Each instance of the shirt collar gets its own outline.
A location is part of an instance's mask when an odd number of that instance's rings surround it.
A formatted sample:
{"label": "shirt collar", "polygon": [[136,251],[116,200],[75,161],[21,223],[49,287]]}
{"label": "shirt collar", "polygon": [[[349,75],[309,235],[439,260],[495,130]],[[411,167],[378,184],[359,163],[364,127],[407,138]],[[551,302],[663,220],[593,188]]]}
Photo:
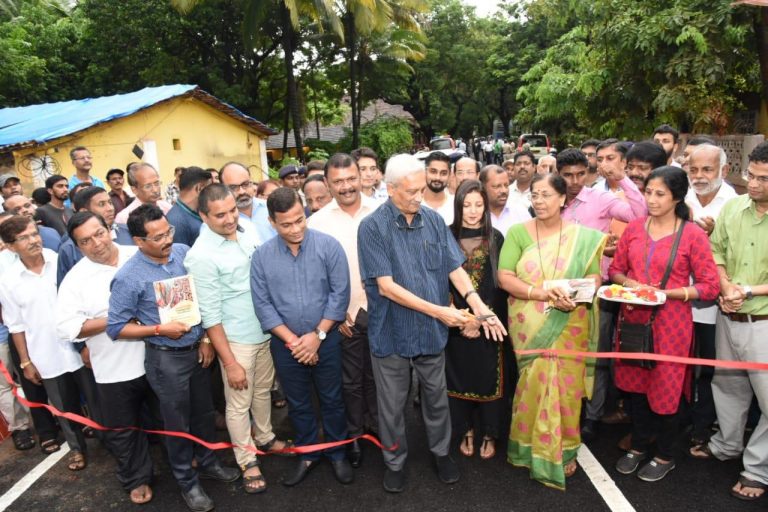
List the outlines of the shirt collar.
{"label": "shirt collar", "polygon": [[163,264],[158,263],[147,256],[140,250],[137,251],[138,256],[146,262],[152,265],[157,267],[161,267],[167,265],[169,265],[175,261],[175,254],[174,250],[177,244],[174,243],[167,263]]}
{"label": "shirt collar", "polygon": [[202,222],[202,220],[198,213],[193,210],[182,201],[181,199],[177,199],[176,203],[182,210],[196,219]]}
{"label": "shirt collar", "polygon": [[[277,242],[279,251],[283,252],[293,257],[293,254],[288,246],[283,239],[279,234],[275,236]],[[311,240],[312,235],[312,231],[310,228],[306,228],[305,234],[303,239],[299,246],[299,250],[297,254],[301,253],[303,249]]]}
{"label": "shirt collar", "polygon": [[421,212],[421,205],[419,210],[415,215],[410,225],[408,225],[406,218],[398,208],[394,204],[390,198],[382,205],[388,209],[394,220],[396,226],[401,229],[417,229],[422,228],[424,224]]}

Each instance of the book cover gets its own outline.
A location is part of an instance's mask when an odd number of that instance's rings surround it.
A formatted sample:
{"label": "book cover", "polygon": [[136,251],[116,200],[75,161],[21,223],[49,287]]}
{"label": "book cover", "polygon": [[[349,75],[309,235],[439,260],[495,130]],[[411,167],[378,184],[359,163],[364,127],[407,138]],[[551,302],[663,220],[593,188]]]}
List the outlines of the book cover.
{"label": "book cover", "polygon": [[574,302],[579,302],[592,303],[596,290],[596,285],[594,279],[584,279],[572,279],[550,280],[544,281],[544,289],[548,290],[556,288],[562,288],[568,293]]}
{"label": "book cover", "polygon": [[195,289],[193,276],[188,275],[154,282],[155,299],[158,309],[161,323],[163,324],[174,321],[182,322],[190,326],[200,324],[201,318],[199,304]]}

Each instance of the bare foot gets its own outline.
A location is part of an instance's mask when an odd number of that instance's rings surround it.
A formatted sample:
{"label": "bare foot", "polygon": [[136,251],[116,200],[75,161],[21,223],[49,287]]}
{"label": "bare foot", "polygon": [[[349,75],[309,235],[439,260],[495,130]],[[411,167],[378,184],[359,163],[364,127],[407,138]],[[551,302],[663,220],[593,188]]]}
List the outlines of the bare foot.
{"label": "bare foot", "polygon": [[564,473],[566,478],[572,477],[575,473],[578,467],[576,460],[572,460],[571,462],[567,463],[564,467]]}
{"label": "bare foot", "polygon": [[145,504],[152,500],[153,494],[151,489],[148,485],[144,484],[134,489],[130,493],[130,498],[132,503],[142,505],[140,504]]}

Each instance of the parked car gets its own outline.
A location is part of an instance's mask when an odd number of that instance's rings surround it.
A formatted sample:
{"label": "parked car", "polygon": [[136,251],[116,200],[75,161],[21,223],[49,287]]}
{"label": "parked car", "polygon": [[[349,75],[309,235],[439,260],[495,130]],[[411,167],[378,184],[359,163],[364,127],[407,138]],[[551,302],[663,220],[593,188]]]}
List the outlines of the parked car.
{"label": "parked car", "polygon": [[446,136],[440,136],[432,139],[429,144],[429,150],[420,151],[415,154],[416,157],[422,160],[426,159],[428,155],[436,151],[440,151],[450,157],[451,163],[455,163],[460,158],[467,156],[467,152],[459,149],[458,148],[455,141],[452,137]]}
{"label": "parked car", "polygon": [[556,150],[551,146],[550,141],[547,135],[539,133],[540,134],[523,134],[518,138],[517,151],[522,151],[525,144],[528,144],[530,150],[537,159],[548,154]]}

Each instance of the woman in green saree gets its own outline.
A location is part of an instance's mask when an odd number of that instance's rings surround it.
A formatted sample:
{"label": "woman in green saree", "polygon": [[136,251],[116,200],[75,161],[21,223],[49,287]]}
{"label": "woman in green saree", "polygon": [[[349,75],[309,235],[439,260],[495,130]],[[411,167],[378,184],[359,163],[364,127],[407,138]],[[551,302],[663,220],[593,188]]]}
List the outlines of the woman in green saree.
{"label": "woman in green saree", "polygon": [[[499,285],[509,293],[509,333],[514,349],[567,349],[593,352],[597,343],[598,308],[591,304],[575,303],[562,288],[544,290],[546,280],[589,278],[600,284],[600,262],[606,237],[602,233],[564,220],[560,215],[566,196],[566,183],[560,175],[536,175],[531,185],[531,198],[536,217],[526,223],[515,225],[508,232],[499,259]],[[582,357],[553,358],[537,355],[517,356],[519,378],[514,396],[507,457],[510,464],[529,468],[531,477],[549,486],[565,490],[565,478],[577,471],[576,454],[581,443],[579,423],[582,398],[591,394],[593,366]]]}

